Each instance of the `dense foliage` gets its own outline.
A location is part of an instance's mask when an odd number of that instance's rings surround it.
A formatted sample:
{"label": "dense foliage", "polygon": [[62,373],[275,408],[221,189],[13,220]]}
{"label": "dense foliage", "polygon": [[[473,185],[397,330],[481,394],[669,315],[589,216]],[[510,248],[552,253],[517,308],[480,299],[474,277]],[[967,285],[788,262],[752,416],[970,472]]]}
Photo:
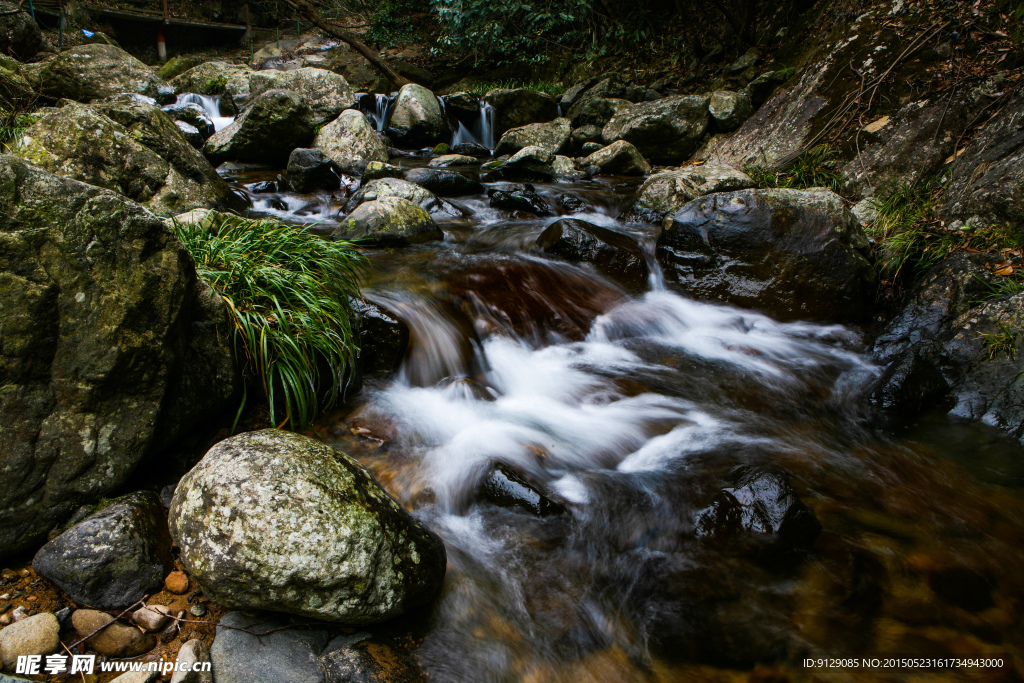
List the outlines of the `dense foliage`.
{"label": "dense foliage", "polygon": [[357,353],[348,298],[357,295],[367,259],[349,242],[324,240],[308,233],[305,229],[271,220],[222,219],[213,214],[201,223],[174,223],[176,234],[194,258],[199,276],[211,283],[226,302],[236,330],[236,348],[245,359],[247,372],[260,386],[268,399],[271,422],[301,429],[338,399]]}

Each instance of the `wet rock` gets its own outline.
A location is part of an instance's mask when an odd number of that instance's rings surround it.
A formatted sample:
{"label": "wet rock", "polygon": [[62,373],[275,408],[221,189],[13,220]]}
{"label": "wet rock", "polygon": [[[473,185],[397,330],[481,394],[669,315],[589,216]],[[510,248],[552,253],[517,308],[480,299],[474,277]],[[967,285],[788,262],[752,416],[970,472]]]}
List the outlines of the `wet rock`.
{"label": "wet rock", "polygon": [[6,1],[0,3],[0,52],[22,61],[31,61],[45,45],[42,34],[38,24],[28,12],[22,11],[19,3]]}
{"label": "wet rock", "polygon": [[350,213],[364,202],[373,201],[387,197],[400,197],[413,203],[434,215],[461,216],[462,212],[446,200],[442,199],[426,188],[404,179],[390,178],[383,178],[366,183],[346,204],[345,211]]}
{"label": "wet rock", "polygon": [[808,319],[854,321],[866,319],[872,312],[877,276],[866,236],[858,222],[835,193],[822,189],[806,190],[745,190],[711,195],[689,202],[673,215],[657,244],[657,256],[667,280],[697,298],[764,310],[781,319]]}
{"label": "wet rock", "polygon": [[5,282],[5,303],[0,313],[5,356],[0,401],[0,468],[8,485],[0,488],[0,557],[30,548],[84,503],[118,490],[147,458],[155,457],[202,419],[207,421],[237,403],[235,393],[239,387],[230,340],[232,331],[222,300],[196,278],[191,259],[163,223],[144,208],[111,191],[53,175],[12,156],[0,155],[0,210],[6,258],[0,262]]}
{"label": "wet rock", "polygon": [[821,526],[815,516],[800,499],[790,484],[788,474],[776,468],[756,466],[746,466],[733,473],[734,485],[723,489],[716,495],[710,506],[697,513],[694,531],[699,538],[718,540],[729,538],[741,533],[781,548],[805,547],[811,545],[820,534]]}
{"label": "wet rock", "polygon": [[213,122],[202,107],[197,104],[191,102],[180,104],[173,104],[162,107],[162,110],[168,114],[173,120],[191,125],[195,128],[204,140],[213,135],[215,131]]}
{"label": "wet rock", "polygon": [[748,95],[744,92],[738,92],[722,90],[712,92],[709,103],[709,111],[718,131],[727,132],[737,129],[754,111]]}
{"label": "wet rock", "polygon": [[15,671],[17,662],[19,656],[46,655],[56,652],[59,646],[59,634],[60,626],[56,617],[51,613],[42,613],[21,620],[0,630],[0,662],[5,670],[11,672]]}
{"label": "wet rock", "polygon": [[621,216],[624,221],[659,223],[668,215],[677,211],[690,201],[708,194],[751,188],[756,185],[748,175],[730,167],[712,164],[689,166],[678,170],[662,171],[645,180]]}
{"label": "wet rock", "polygon": [[17,152],[19,156],[53,173],[118,192],[162,214],[177,213],[198,207],[243,208],[245,203],[239,199],[200,152],[187,142],[173,121],[156,106],[140,102],[102,102],[94,105],[70,104],[45,114],[27,129]]}
{"label": "wet rock", "polygon": [[545,123],[558,117],[558,104],[554,98],[537,90],[521,89],[495,89],[488,92],[483,99],[494,107],[494,131],[496,136],[500,136],[510,129],[533,123]]}
{"label": "wet rock", "polygon": [[227,81],[225,88],[232,98],[236,106],[243,109],[264,93],[274,90],[294,91],[311,110],[314,126],[333,120],[343,111],[357,106],[357,97],[344,77],[325,69],[304,67],[289,70],[265,69],[254,71],[237,71]]}
{"label": "wet rock", "polygon": [[373,161],[387,163],[390,158],[387,149],[363,114],[356,110],[350,109],[344,111],[333,121],[323,128],[316,134],[313,144],[315,148],[319,149],[331,159],[343,173],[361,174],[368,163]]}
{"label": "wet rock", "polygon": [[579,198],[569,194],[564,194],[559,196],[558,201],[560,206],[568,213],[577,213],[585,211],[588,208],[586,202]]}
{"label": "wet rock", "polygon": [[151,492],[138,492],[124,497],[90,516],[45,545],[36,554],[32,563],[33,569],[65,591],[76,603],[109,610],[126,608],[147,594],[159,589],[167,572],[171,569],[170,540],[166,528],[166,515],[159,497]]}
{"label": "wet rock", "polygon": [[451,148],[451,152],[458,155],[462,155],[479,158],[491,156],[491,152],[485,146],[472,142],[455,144]]}
{"label": "wet rock", "polygon": [[706,96],[674,96],[651,102],[645,102],[632,105],[620,111],[602,128],[602,137],[607,144],[621,139],[632,143],[645,158],[655,163],[678,163],[690,157],[696,150],[707,129],[709,122],[708,104],[710,99]]}
{"label": "wet rock", "polygon": [[494,152],[495,156],[514,154],[527,147],[538,146],[548,150],[553,154],[557,154],[565,147],[569,140],[571,131],[568,119],[559,118],[547,123],[535,123],[510,129],[503,134]]}
{"label": "wet rock", "polygon": [[476,157],[460,154],[445,154],[431,160],[428,164],[430,167],[443,168],[451,166],[466,165],[478,165],[479,161]]}
{"label": "wet rock", "polygon": [[648,270],[642,249],[633,239],[623,234],[579,220],[566,218],[556,221],[546,228],[538,238],[537,244],[545,253],[552,254],[573,262],[584,262],[593,264],[598,271],[634,290],[643,290],[647,279]]}
{"label": "wet rock", "polygon": [[250,106],[232,123],[210,137],[204,148],[205,155],[216,165],[228,160],[262,163],[284,164],[293,149],[308,145],[314,134],[315,118],[309,106],[297,93],[287,90],[269,90],[257,96]]}
{"label": "wet rock", "polygon": [[253,184],[248,187],[249,191],[255,194],[261,194],[276,193],[281,190],[277,181],[262,181]]}
{"label": "wet rock", "polygon": [[633,145],[623,140],[619,140],[594,152],[579,162],[579,168],[597,168],[597,173],[615,175],[645,175],[651,172],[651,166]]}
{"label": "wet rock", "polygon": [[548,498],[533,485],[511,468],[503,464],[497,464],[490,471],[480,486],[479,497],[501,507],[515,509],[530,515],[543,517],[564,512],[564,507]]}
{"label": "wet rock", "polygon": [[390,196],[359,204],[332,233],[331,238],[341,240],[359,240],[361,244],[379,247],[400,247],[444,238],[444,234],[436,225],[428,212],[413,202],[400,197]]}
{"label": "wet rock", "polygon": [[584,155],[588,155],[598,151],[605,146],[599,142],[585,142],[581,147],[581,151]]}
{"label": "wet rock", "polygon": [[557,156],[548,149],[536,145],[523,148],[514,154],[495,169],[492,174],[496,177],[512,180],[543,180],[548,179],[555,174],[552,164]]}
{"label": "wet rock", "polygon": [[432,145],[445,140],[449,135],[448,126],[439,101],[431,91],[421,85],[406,84],[399,92],[388,121],[387,135],[398,145],[412,147]]}
{"label": "wet rock", "polygon": [[367,164],[362,177],[363,182],[367,182],[381,178],[403,178],[405,171],[401,167],[379,161],[372,161]]}
{"label": "wet rock", "polygon": [[87,102],[126,92],[137,93],[155,98],[161,105],[175,100],[175,89],[156,75],[155,71],[120,48],[104,44],[92,44],[73,47],[65,50],[48,62],[38,73],[39,90],[45,95],[55,100],[62,98],[83,102]]}
{"label": "wet rock", "polygon": [[299,148],[292,151],[288,159],[286,170],[286,176],[290,187],[294,192],[306,193],[321,189],[337,190],[340,183],[339,172],[334,162],[319,149]]}
{"label": "wet rock", "polygon": [[425,679],[409,656],[389,643],[376,639],[370,639],[367,634],[356,634],[352,636],[340,636],[331,642],[321,660],[325,675],[325,683],[419,683]]}
{"label": "wet rock", "polygon": [[550,215],[550,211],[545,200],[536,191],[532,185],[527,184],[508,190],[500,190],[492,189],[488,190],[489,203],[491,207],[512,211],[520,211],[540,216]]}
{"label": "wet rock", "polygon": [[[226,84],[233,78],[243,73],[244,82],[248,83],[248,75],[253,73],[249,67],[221,61],[205,61],[174,77],[171,82],[178,92],[208,95],[221,95],[225,93]],[[228,94],[221,103],[223,112],[226,99],[230,102],[232,95]]]}
{"label": "wet rock", "polygon": [[214,683],[213,671],[202,671],[200,665],[211,662],[210,652],[204,642],[195,638],[184,643],[180,648],[176,658],[176,669],[171,678],[170,683]]}
{"label": "wet rock", "polygon": [[462,91],[443,96],[442,99],[445,105],[446,111],[456,112],[463,117],[474,117],[478,115],[480,108],[480,100],[470,92]]}
{"label": "wet rock", "polygon": [[79,638],[86,638],[85,644],[98,653],[112,657],[126,658],[141,655],[156,647],[156,638],[151,634],[147,634],[132,626],[116,621],[113,616],[101,611],[88,609],[78,609],[72,615],[72,624]]}
{"label": "wet rock", "polygon": [[576,127],[591,125],[602,128],[620,112],[627,108],[632,104],[629,100],[614,98],[588,98],[581,104],[573,107],[570,113],[572,125]]}
{"label": "wet rock", "polygon": [[992,594],[993,585],[987,578],[970,568],[953,566],[939,569],[929,574],[928,581],[929,586],[938,596],[951,605],[972,612],[981,612],[995,605]]}
{"label": "wet rock", "polygon": [[454,171],[425,168],[419,168],[408,171],[405,175],[405,179],[422,187],[442,197],[453,197],[483,193],[484,189],[482,184]]}
{"label": "wet rock", "polygon": [[175,121],[175,124],[187,142],[193,147],[201,150],[205,142],[204,138],[196,127],[190,124],[180,121]]}
{"label": "wet rock", "polygon": [[357,318],[359,330],[359,367],[365,376],[386,376],[398,368],[405,354],[409,340],[409,331],[407,325],[389,311],[370,301],[352,298],[349,303]]}
{"label": "wet rock", "polygon": [[[328,630],[314,625],[285,628],[289,623],[279,619],[245,615],[240,612],[230,612],[220,619],[210,655],[218,683],[248,683],[252,681],[279,681],[283,683],[324,683],[325,677],[318,657],[329,641]],[[253,633],[268,633],[261,637]]]}
{"label": "wet rock", "polygon": [[[232,437],[215,445],[178,485],[170,511],[170,531],[180,549],[182,562],[212,601],[231,607],[279,611],[345,623],[365,623],[390,619],[431,599],[439,588],[447,566],[444,544],[393,500],[355,460],[313,439],[277,430],[265,430]],[[210,507],[231,511],[225,517],[207,514]]]}

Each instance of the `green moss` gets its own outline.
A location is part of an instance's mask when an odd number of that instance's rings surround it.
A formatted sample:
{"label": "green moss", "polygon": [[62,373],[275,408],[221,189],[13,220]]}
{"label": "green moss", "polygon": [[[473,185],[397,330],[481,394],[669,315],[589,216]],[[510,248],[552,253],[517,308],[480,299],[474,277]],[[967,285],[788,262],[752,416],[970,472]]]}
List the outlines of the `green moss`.
{"label": "green moss", "polygon": [[444,155],[449,153],[449,146],[445,143],[440,143],[433,148],[432,153],[439,155]]}
{"label": "green moss", "polygon": [[220,75],[207,80],[200,88],[201,94],[210,95],[217,95],[222,94],[229,78],[224,75]]}

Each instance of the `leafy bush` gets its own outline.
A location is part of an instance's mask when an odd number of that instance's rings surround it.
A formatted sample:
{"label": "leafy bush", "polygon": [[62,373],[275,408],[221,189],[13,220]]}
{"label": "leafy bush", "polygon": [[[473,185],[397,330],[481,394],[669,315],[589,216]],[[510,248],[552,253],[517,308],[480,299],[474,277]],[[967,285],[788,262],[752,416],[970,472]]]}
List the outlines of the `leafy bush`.
{"label": "leafy bush", "polygon": [[301,228],[270,219],[249,220],[212,214],[201,223],[174,223],[174,232],[193,256],[199,276],[210,282],[226,303],[235,328],[235,348],[245,358],[247,375],[259,383],[268,400],[271,422],[301,430],[321,412],[336,401],[357,352],[348,297],[356,296],[367,262],[350,242],[322,240]]}

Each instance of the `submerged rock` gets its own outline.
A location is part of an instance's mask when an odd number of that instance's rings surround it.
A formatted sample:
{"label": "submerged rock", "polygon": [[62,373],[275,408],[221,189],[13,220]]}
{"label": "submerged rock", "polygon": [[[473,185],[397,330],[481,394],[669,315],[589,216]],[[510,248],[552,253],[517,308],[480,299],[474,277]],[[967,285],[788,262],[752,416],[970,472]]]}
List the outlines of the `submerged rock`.
{"label": "submerged rock", "polygon": [[602,137],[607,144],[620,139],[632,143],[645,158],[655,163],[678,163],[689,158],[696,150],[707,129],[710,117],[708,111],[709,98],[705,96],[674,96],[632,105],[620,111],[602,128]]}
{"label": "submerged rock", "polygon": [[57,585],[77,603],[105,610],[123,609],[162,587],[164,578],[173,567],[170,554],[170,538],[167,532],[166,514],[158,496],[150,492],[139,492],[119,499],[109,506],[89,516],[42,547],[36,554],[32,563],[34,570]]}
{"label": "submerged rock", "polygon": [[293,149],[308,145],[314,134],[315,118],[309,106],[297,93],[287,90],[270,90],[259,95],[253,102],[235,121],[209,138],[204,149],[206,156],[216,165],[228,160],[284,164]]}
{"label": "submerged rock", "polygon": [[273,610],[341,623],[366,623],[390,619],[431,599],[440,587],[446,565],[445,544],[394,501],[355,460],[313,439],[288,432],[270,429],[232,437],[215,445],[177,485],[170,511],[170,528],[186,568],[210,598],[223,605],[249,610]]}
{"label": "submerged rock", "polygon": [[406,180],[421,186],[440,196],[447,197],[454,197],[475,194],[482,194],[484,189],[482,184],[454,171],[425,168],[419,168],[408,171],[405,175]]}
{"label": "submerged rock", "polygon": [[45,95],[54,99],[65,98],[82,102],[87,102],[126,92],[140,94],[155,98],[161,104],[173,102],[175,97],[174,88],[156,75],[155,71],[120,48],[104,44],[88,44],[66,49],[47,63],[38,73],[39,90]]}
{"label": "submerged rock", "polygon": [[559,118],[547,123],[535,123],[510,129],[503,134],[494,152],[495,156],[514,154],[527,147],[538,146],[558,155],[567,144],[570,138],[571,130],[568,119]]}
{"label": "submerged rock", "polygon": [[520,211],[541,216],[551,214],[545,199],[538,194],[533,186],[527,183],[520,187],[516,187],[510,190],[498,190],[494,189],[488,190],[489,206],[510,211]]}
{"label": "submerged rock", "polygon": [[598,173],[616,175],[645,175],[651,172],[651,166],[633,145],[623,140],[619,140],[594,152],[578,162],[579,167],[585,169],[596,168]]}
{"label": "submerged rock", "polygon": [[746,174],[730,167],[712,164],[686,166],[682,169],[659,172],[645,180],[621,216],[624,221],[659,223],[665,216],[678,210],[688,202],[708,194],[751,188],[755,187],[753,180]]}
{"label": "submerged rock", "polygon": [[362,173],[368,163],[374,161],[385,163],[390,159],[387,149],[363,114],[356,110],[350,109],[344,111],[333,121],[321,129],[315,136],[313,146],[331,158],[342,172],[358,175]]}
{"label": "submerged rock", "polygon": [[7,485],[0,487],[0,556],[29,548],[81,505],[122,487],[139,465],[164,450],[201,418],[208,421],[236,403],[235,391],[239,388],[230,340],[232,332],[222,300],[197,280],[191,258],[164,224],[143,207],[114,192],[51,174],[10,155],[0,155],[0,215],[5,257],[0,261],[6,300],[0,313],[5,357],[0,402],[0,467]]}
{"label": "submerged rock", "polygon": [[362,203],[350,213],[332,234],[332,239],[351,240],[358,240],[364,245],[382,247],[400,247],[444,238],[444,234],[436,225],[428,212],[418,205],[404,198],[395,196],[385,196],[372,201]]}
{"label": "submerged rock", "polygon": [[710,195],[690,202],[677,211],[657,241],[657,257],[668,281],[696,298],[761,309],[781,319],[811,319],[841,321],[864,321],[872,312],[877,278],[868,241],[859,223],[837,195],[827,190],[775,190],[745,190]]}
{"label": "submerged rock", "polygon": [[407,325],[392,313],[373,302],[363,299],[351,298],[350,305],[357,318],[359,334],[359,368],[365,376],[386,376],[398,368],[404,358],[409,341],[409,330]]}
{"label": "submerged rock", "polygon": [[420,85],[410,83],[402,87],[395,101],[388,122],[386,133],[397,145],[416,147],[431,145],[443,141],[448,137],[449,131],[440,103],[437,98],[430,90]]}
{"label": "submerged rock", "polygon": [[480,497],[500,507],[515,509],[533,516],[543,517],[564,512],[564,507],[544,495],[540,490],[511,468],[499,463],[492,468],[480,486]]}
{"label": "submerged rock", "polygon": [[576,219],[566,218],[554,222],[544,230],[538,238],[537,245],[544,251],[573,262],[584,262],[593,264],[598,271],[612,279],[620,282],[632,290],[641,290],[645,287],[648,271],[643,251],[639,244],[626,235]]}

